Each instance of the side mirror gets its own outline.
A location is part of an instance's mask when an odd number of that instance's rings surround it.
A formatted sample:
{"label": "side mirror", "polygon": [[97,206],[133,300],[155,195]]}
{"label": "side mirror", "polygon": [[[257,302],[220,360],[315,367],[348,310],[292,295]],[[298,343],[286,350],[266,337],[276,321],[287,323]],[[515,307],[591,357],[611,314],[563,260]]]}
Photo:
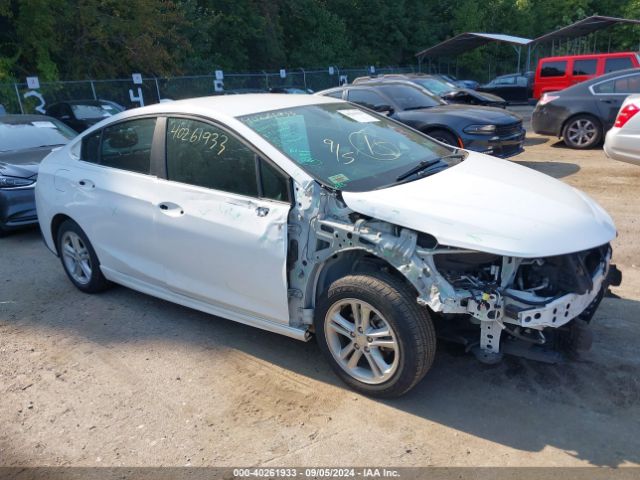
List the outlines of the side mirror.
{"label": "side mirror", "polygon": [[373,107],[373,110],[380,113],[385,113],[386,111],[386,115],[390,115],[394,113],[394,109],[390,105],[384,104],[378,104]]}

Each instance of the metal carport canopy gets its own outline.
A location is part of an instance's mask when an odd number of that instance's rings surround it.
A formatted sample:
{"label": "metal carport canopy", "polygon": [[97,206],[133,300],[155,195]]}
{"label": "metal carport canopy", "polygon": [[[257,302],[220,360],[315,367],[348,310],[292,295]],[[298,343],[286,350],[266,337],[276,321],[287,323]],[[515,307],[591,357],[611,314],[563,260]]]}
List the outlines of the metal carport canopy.
{"label": "metal carport canopy", "polygon": [[479,33],[465,32],[419,52],[415,56],[421,60],[426,57],[453,56],[482,46],[491,42],[500,42],[518,46],[526,45],[530,43],[532,39],[502,34]]}
{"label": "metal carport canopy", "polygon": [[640,25],[640,20],[634,19],[630,19],[602,16],[591,16],[567,26],[540,36],[531,41],[531,43],[536,43],[553,40],[559,38],[571,38],[584,36],[597,30],[609,27],[618,23],[623,23]]}

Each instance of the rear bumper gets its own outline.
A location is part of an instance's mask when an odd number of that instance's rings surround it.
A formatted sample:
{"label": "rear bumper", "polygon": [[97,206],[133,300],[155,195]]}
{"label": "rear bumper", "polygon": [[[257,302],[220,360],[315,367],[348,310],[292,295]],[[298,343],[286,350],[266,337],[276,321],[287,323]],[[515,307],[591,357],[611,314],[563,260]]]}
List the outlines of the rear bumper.
{"label": "rear bumper", "polygon": [[566,115],[562,115],[558,108],[553,107],[551,103],[543,106],[537,106],[532,113],[531,122],[533,131],[538,134],[560,137],[562,134],[562,129]]}
{"label": "rear bumper", "polygon": [[10,230],[38,224],[35,203],[34,186],[30,186],[26,188],[0,189],[0,228],[4,230]]}
{"label": "rear bumper", "polygon": [[640,165],[640,132],[629,132],[615,127],[607,132],[606,139],[604,145],[604,152],[609,158],[637,165]]}

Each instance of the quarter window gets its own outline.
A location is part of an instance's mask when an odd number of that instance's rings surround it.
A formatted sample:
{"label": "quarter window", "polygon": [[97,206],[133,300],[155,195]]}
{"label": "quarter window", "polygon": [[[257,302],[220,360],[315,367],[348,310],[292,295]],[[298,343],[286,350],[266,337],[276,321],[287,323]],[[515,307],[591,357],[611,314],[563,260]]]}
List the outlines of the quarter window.
{"label": "quarter window", "polygon": [[102,131],[100,130],[86,136],[82,139],[81,154],[80,158],[84,161],[92,163],[99,163],[100,139]]}
{"label": "quarter window", "polygon": [[[156,118],[144,118],[123,122],[107,127],[103,131],[100,153],[100,164],[106,166],[134,172],[148,174],[150,170],[150,162],[151,148],[156,122]],[[90,154],[90,149],[86,152]]]}
{"label": "quarter window", "polygon": [[555,77],[564,76],[566,71],[566,61],[554,61],[550,62],[544,62],[541,71],[541,77]]}
{"label": "quarter window", "polygon": [[167,166],[167,179],[197,186],[238,194],[257,197],[258,193],[256,169],[256,156],[252,150],[226,131],[207,123],[191,119],[169,118],[167,123],[166,144]]}
{"label": "quarter window", "polygon": [[631,68],[633,67],[631,59],[627,57],[621,58],[612,58],[606,59],[605,66],[605,73]]}
{"label": "quarter window", "polygon": [[573,63],[573,75],[579,76],[582,75],[595,75],[597,71],[597,59],[588,59],[586,60],[575,60]]}

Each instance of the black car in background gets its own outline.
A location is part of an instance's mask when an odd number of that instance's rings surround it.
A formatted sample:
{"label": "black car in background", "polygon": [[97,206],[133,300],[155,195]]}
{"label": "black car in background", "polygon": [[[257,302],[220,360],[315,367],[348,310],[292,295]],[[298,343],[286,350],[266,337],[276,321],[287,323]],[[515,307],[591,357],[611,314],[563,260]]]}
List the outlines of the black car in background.
{"label": "black car in background", "polygon": [[383,80],[378,82],[368,82],[356,85],[348,85],[323,91],[317,94],[348,100],[379,112],[387,112],[389,117],[412,127],[444,143],[504,158],[522,153],[525,134],[521,118],[514,114],[504,110],[490,107],[448,104],[439,97],[431,94],[422,88],[406,81],[397,81]]}
{"label": "black car in background", "polygon": [[496,95],[504,99],[510,103],[528,103],[533,96],[533,88],[534,72],[527,72],[523,74],[511,74],[499,76],[487,83],[477,87],[477,91],[486,93]]}
{"label": "black car in background", "polygon": [[621,105],[628,95],[640,93],[640,68],[617,71],[582,82],[563,90],[544,94],[537,104],[532,116],[532,127],[535,132],[540,134],[561,137],[566,145],[572,148],[583,149],[593,147],[601,143],[605,134],[613,125]]}
{"label": "black car in background", "polygon": [[0,119],[0,236],[7,231],[26,226],[37,224],[34,194],[39,162],[56,147],[64,145],[78,134],[61,122],[53,118],[41,115],[2,115]]}
{"label": "black car in background", "polygon": [[124,111],[126,109],[119,104],[106,100],[76,100],[72,101],[60,102],[48,106],[46,110],[47,115],[58,119],[66,124],[78,132],[81,132],[103,119]]}
{"label": "black car in background", "polygon": [[474,90],[466,88],[460,88],[439,76],[423,74],[387,74],[377,77],[358,77],[352,83],[357,85],[372,82],[404,80],[415,84],[427,90],[431,93],[440,97],[448,103],[457,103],[505,108],[507,103],[504,99],[491,94],[478,92]]}

